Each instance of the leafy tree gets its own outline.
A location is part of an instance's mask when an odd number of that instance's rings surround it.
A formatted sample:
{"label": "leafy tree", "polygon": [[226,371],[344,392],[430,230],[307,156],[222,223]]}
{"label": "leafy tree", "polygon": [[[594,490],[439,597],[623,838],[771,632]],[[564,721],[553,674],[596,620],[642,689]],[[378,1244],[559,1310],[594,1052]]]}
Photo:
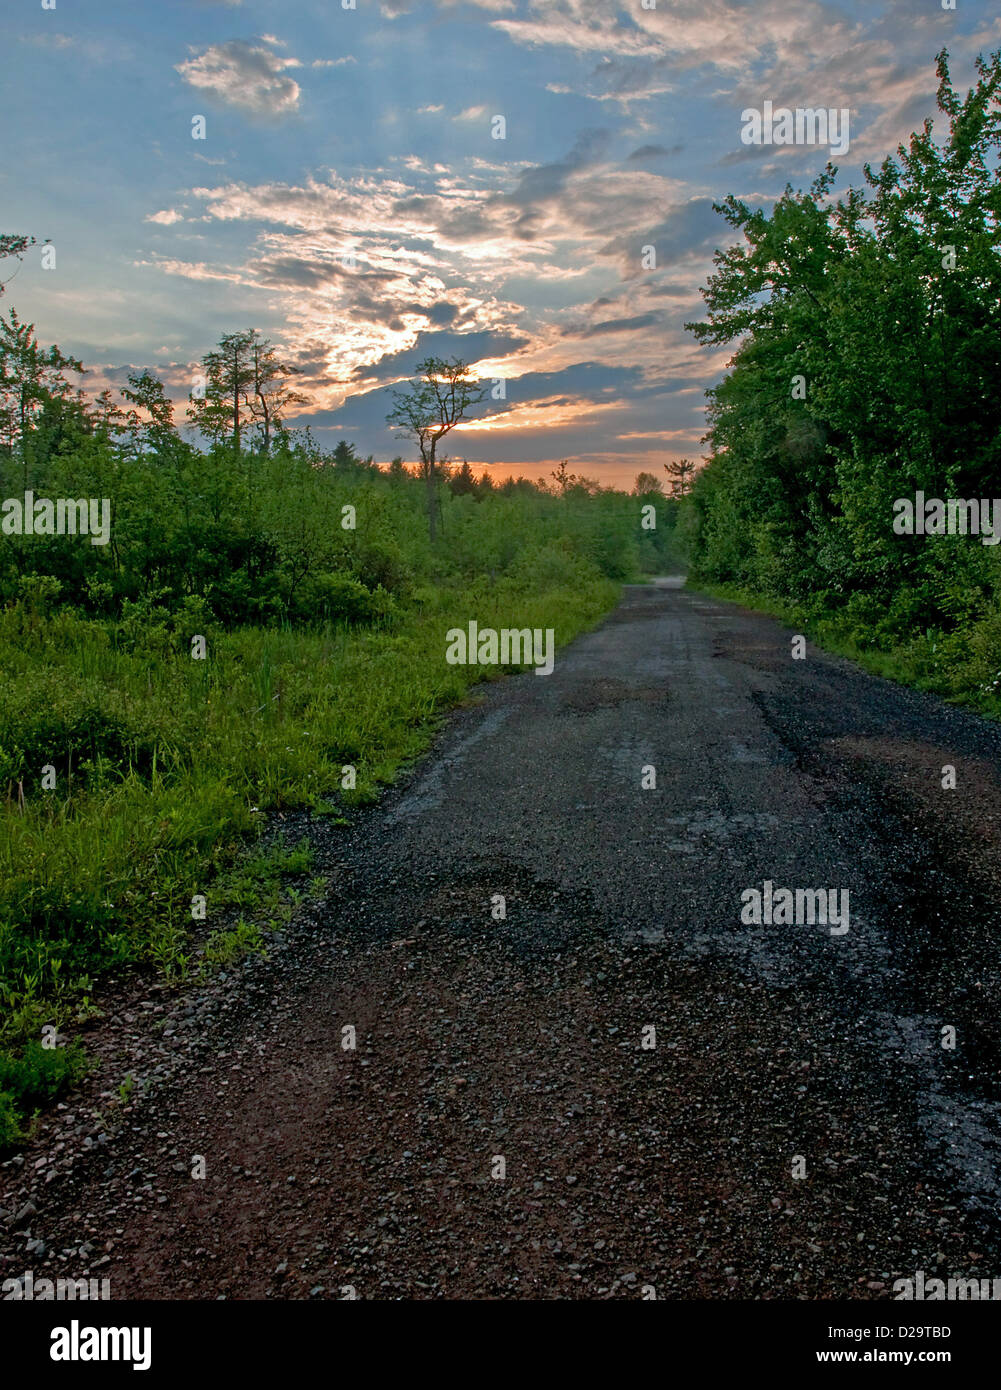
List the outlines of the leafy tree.
{"label": "leafy tree", "polygon": [[931,119],[877,169],[865,165],[865,185],[834,198],[835,169],[830,166],[805,194],[787,189],[768,215],[731,196],[716,207],[744,240],[715,256],[715,270],[703,292],[709,317],[689,327],[703,343],[736,345],[728,374],[709,394],[711,461],[694,480],[691,497],[696,572],[811,604],[819,613],[838,608],[864,616],[863,631],[872,632],[871,613],[903,632],[956,620],[959,589],[983,606],[999,591],[996,560],[985,548],[927,545],[892,533],[891,502],[920,490],[931,496],[983,497],[996,495],[1001,438],[1001,211],[1001,52],[976,60],[977,81],[964,97],[954,90],[945,51],[937,56],[941,132]]}
{"label": "leafy tree", "polygon": [[393,484],[398,486],[402,484],[410,478],[410,474],[401,456],[395,456],[391,462],[388,471],[388,477]]}
{"label": "leafy tree", "polygon": [[240,453],[242,437],[242,412],[247,393],[254,383],[254,368],[252,350],[255,332],[251,330],[223,335],[217,347],[203,356],[204,393],[189,395],[188,416],[206,437],[217,442],[229,437],[235,452]]}
{"label": "leafy tree", "polygon": [[448,486],[453,495],[476,495],[478,491],[477,480],[467,460],[463,460],[461,467],[453,471],[448,480]]}
{"label": "leafy tree", "polygon": [[694,461],[684,458],[683,459],[664,464],[664,469],[670,475],[672,496],[681,497],[690,492],[695,472]]}
{"label": "leafy tree", "polygon": [[273,436],[280,427],[288,406],[303,402],[306,398],[291,388],[287,379],[298,370],[279,361],[276,349],[254,329],[223,335],[217,347],[202,358],[205,381],[204,395],[190,394],[188,416],[206,437],[218,442],[228,436],[235,451],[240,453],[246,420],[252,421],[260,432],[263,452],[269,452]]}
{"label": "leafy tree", "polygon": [[121,395],[132,407],[125,415],[124,426],[138,452],[164,452],[176,438],[173,417],[173,404],[166,394],[163,383],[147,370],[140,373],[129,373],[127,387],[122,388]]}
{"label": "leafy tree", "polygon": [[331,458],[334,468],[342,472],[351,473],[356,471],[362,466],[362,462],[358,456],[354,446],[347,441],[342,439],[336,445]]}
{"label": "leafy tree", "polygon": [[260,430],[264,453],[270,453],[273,433],[282,426],[285,414],[291,405],[306,403],[307,397],[290,387],[289,378],[298,373],[299,369],[279,361],[276,350],[267,339],[260,340],[255,333],[250,344],[253,374],[251,394],[246,399],[252,417]]}
{"label": "leafy tree", "polygon": [[20,455],[23,467],[23,487],[28,487],[29,465],[32,457],[31,436],[44,409],[49,406],[51,422],[54,403],[66,403],[75,397],[76,389],[66,378],[66,372],[84,373],[83,363],[62,353],[56,344],[45,350],[40,347],[33,325],[21,321],[12,307],[6,317],[0,315],[0,446],[10,458]]}
{"label": "leafy tree", "polygon": [[556,470],[551,471],[550,476],[554,481],[554,489],[558,495],[565,496],[570,489],[580,486],[583,481],[582,477],[568,472],[568,459],[562,459]]}

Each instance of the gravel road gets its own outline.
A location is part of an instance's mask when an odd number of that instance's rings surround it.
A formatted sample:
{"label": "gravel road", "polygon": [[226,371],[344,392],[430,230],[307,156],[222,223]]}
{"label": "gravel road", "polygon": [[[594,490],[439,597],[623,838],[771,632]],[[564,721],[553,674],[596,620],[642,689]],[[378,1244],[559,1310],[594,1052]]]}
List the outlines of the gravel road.
{"label": "gravel road", "polygon": [[[794,661],[789,631],[773,621],[662,582],[630,589],[603,625],[558,654],[554,674],[496,681],[451,718],[421,766],[344,829],[289,814],[281,827],[295,839],[308,825],[328,887],[261,959],[182,993],[135,982],[115,1000],[96,1039],[102,1066],[83,1090],[44,1121],[34,1145],[0,1170],[0,1273],[109,1277],[114,1298],[648,1298],[890,1298],[893,1280],[915,1274],[1001,1276],[999,1229],[1001,729],[812,649]],[[819,923],[743,923],[742,893],[779,888],[848,890],[850,930],[838,936]],[[131,1104],[116,1107],[110,1093],[127,1070],[140,1080]],[[956,788],[942,788],[944,766],[955,767]]]}

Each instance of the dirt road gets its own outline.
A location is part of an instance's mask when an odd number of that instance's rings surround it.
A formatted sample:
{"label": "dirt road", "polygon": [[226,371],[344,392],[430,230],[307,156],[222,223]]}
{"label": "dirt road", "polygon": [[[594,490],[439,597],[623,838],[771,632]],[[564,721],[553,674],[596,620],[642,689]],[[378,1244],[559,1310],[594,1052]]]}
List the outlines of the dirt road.
{"label": "dirt road", "polygon": [[[788,630],[763,618],[664,584],[630,590],[606,623],[559,655],[552,676],[525,675],[485,687],[482,701],[456,713],[418,771],[345,829],[313,827],[330,890],[262,960],[181,997],[146,991],[117,1010],[118,1045],[145,1092],[116,1125],[92,1119],[87,1105],[112,1069],[50,1119],[24,1160],[0,1170],[0,1205],[11,1213],[0,1272],[107,1276],[117,1298],[454,1298],[889,1297],[894,1279],[924,1273],[1001,1275],[999,1130],[1001,730],[813,650],[794,661]],[[839,935],[820,923],[743,923],[742,894],[783,888],[848,890],[850,930]]]}

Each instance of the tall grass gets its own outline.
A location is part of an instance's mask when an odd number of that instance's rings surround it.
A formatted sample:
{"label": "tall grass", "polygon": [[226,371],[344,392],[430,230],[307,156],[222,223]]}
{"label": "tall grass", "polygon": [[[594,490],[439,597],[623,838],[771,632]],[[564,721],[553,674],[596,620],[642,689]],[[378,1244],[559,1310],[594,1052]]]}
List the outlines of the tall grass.
{"label": "tall grass", "polygon": [[[61,611],[46,618],[17,605],[0,613],[0,660],[8,674],[0,695],[0,984],[0,1048],[10,1052],[48,1024],[67,1025],[92,998],[102,973],[141,962],[166,971],[182,956],[191,930],[191,897],[206,892],[275,808],[363,802],[425,748],[439,716],[485,674],[480,668],[445,664],[445,632],[475,616],[482,625],[554,628],[560,645],[594,622],[613,604],[618,588],[592,571],[561,575],[557,566],[541,591],[533,574],[424,592],[412,608],[376,627],[208,629],[206,660],[192,660],[187,631],[122,634],[122,626]],[[356,788],[341,791],[344,766],[356,768]],[[6,1139],[17,1136],[8,1087]],[[55,789],[42,789],[44,767],[55,769]]]}

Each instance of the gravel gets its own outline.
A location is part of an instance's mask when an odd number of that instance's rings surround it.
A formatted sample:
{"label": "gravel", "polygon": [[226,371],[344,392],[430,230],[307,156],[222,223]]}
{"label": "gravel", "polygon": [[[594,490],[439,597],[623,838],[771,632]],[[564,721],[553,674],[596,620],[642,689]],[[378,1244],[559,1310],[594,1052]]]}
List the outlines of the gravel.
{"label": "gravel", "polygon": [[[82,1035],[96,1066],[78,1092],[44,1116],[32,1144],[0,1167],[0,1277],[104,1274],[115,1298],[644,1298],[881,1299],[914,1270],[998,1273],[999,941],[999,732],[995,726],[815,652],[791,661],[789,633],[770,620],[666,586],[632,589],[603,626],[559,655],[553,676],[509,678],[454,715],[426,760],[346,829],[292,811],[272,818],[268,834],[310,835],[327,888],[322,901],[305,902],[264,959],[252,957],[205,982],[179,989],[132,977],[104,988],[104,1015]],[[851,932],[835,939],[819,926],[743,926],[740,893],[763,883],[851,889]],[[957,765],[958,789],[941,790],[942,764]],[[942,1026],[957,1027],[957,1048],[941,1047]],[[642,789],[641,769],[653,765],[658,785]],[[136,1083],[125,1104],[117,1089],[127,1074]]]}

